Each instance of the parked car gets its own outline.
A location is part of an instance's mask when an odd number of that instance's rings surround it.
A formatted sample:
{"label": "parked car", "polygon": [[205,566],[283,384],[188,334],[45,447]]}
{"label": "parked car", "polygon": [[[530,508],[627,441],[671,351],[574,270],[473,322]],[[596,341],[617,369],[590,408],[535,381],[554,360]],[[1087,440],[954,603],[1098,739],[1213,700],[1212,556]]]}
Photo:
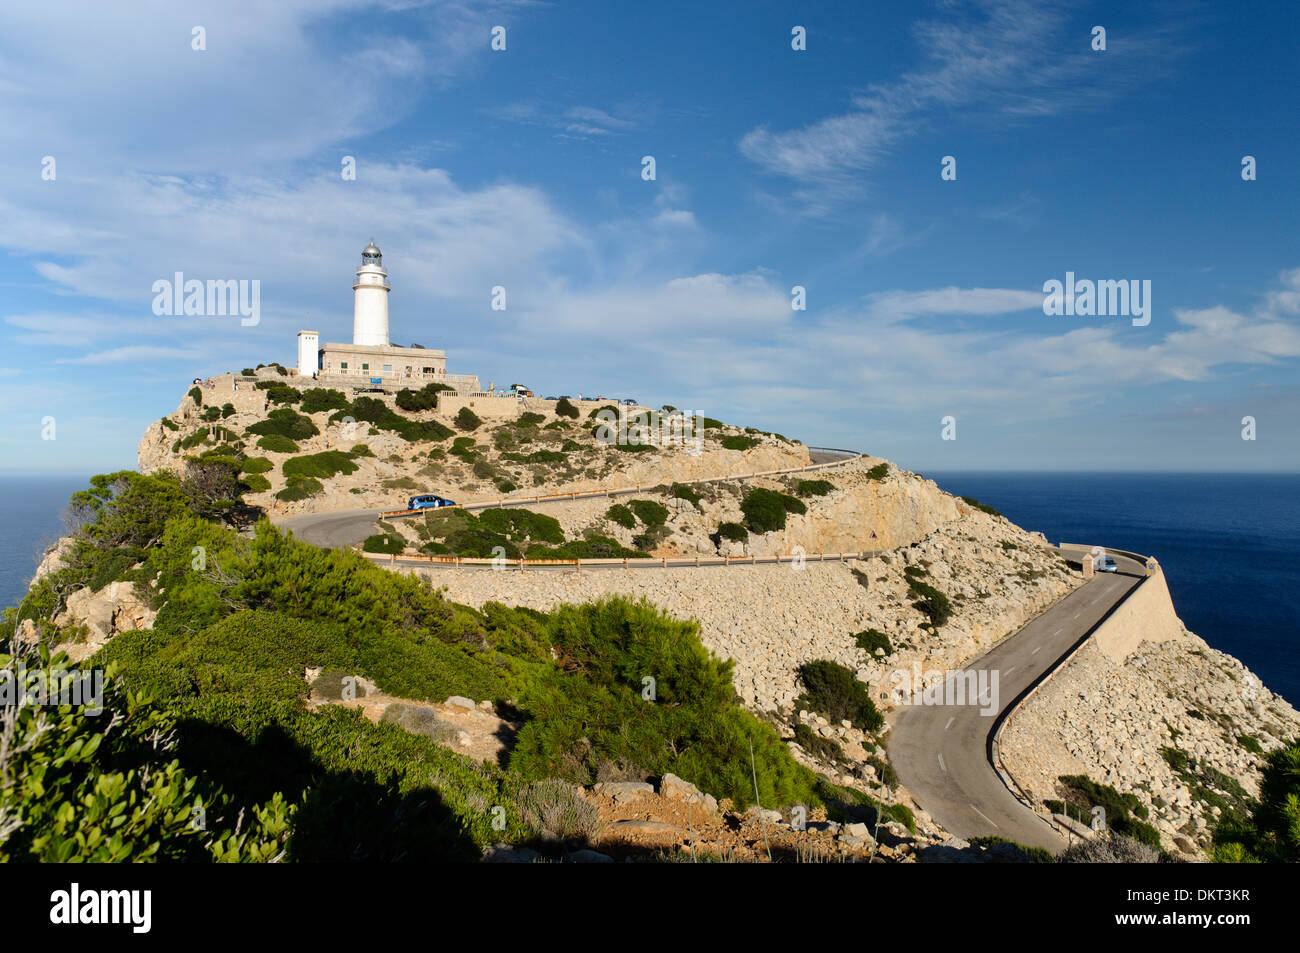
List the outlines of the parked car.
{"label": "parked car", "polygon": [[1118,571],[1118,563],[1112,558],[1108,556],[1101,559],[1099,563],[1096,567],[1097,571],[1115,573]]}
{"label": "parked car", "polygon": [[630,399],[620,399],[619,403],[624,405],[633,406],[637,404],[637,400],[628,398]]}
{"label": "parked car", "polygon": [[456,505],[454,501],[432,494],[425,494],[411,497],[408,501],[408,509],[415,510],[433,508],[437,508]]}

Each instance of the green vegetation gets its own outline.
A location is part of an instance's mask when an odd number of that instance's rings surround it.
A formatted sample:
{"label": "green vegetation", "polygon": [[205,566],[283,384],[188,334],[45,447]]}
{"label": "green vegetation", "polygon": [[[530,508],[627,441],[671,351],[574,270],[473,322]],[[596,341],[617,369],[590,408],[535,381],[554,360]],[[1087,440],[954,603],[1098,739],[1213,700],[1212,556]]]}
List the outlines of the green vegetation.
{"label": "green vegetation", "polygon": [[292,404],[300,400],[301,392],[295,387],[277,382],[261,382],[256,385],[257,389],[265,390],[268,402],[275,404]]}
{"label": "green vegetation", "polygon": [[750,449],[760,443],[760,439],[750,436],[733,434],[725,436],[720,441],[723,448],[731,450],[744,451]]}
{"label": "green vegetation", "polygon": [[1173,771],[1188,787],[1193,798],[1210,808],[1218,808],[1218,824],[1229,830],[1244,826],[1254,807],[1254,801],[1239,782],[1215,768],[1174,747],[1165,747],[1161,749],[1162,756]]}
{"label": "green vegetation", "polygon": [[1058,779],[1066,791],[1066,801],[1046,801],[1053,813],[1064,813],[1084,823],[1092,823],[1091,809],[1098,805],[1105,810],[1106,829],[1156,849],[1160,849],[1160,836],[1156,828],[1145,822],[1148,812],[1134,793],[1122,794],[1109,785],[1097,783],[1084,775],[1064,775]]}
{"label": "green vegetation", "polygon": [[697,507],[703,496],[690,485],[678,483],[673,483],[671,489],[671,496],[676,499],[686,500]]}
{"label": "green vegetation", "polygon": [[796,492],[799,497],[820,496],[827,495],[835,489],[835,485],[828,481],[819,479],[817,480],[799,480],[796,487]]}
{"label": "green vegetation", "polygon": [[794,739],[810,756],[831,761],[844,761],[844,753],[839,743],[832,739],[823,737],[817,734],[807,724],[799,723],[794,726]]}
{"label": "green vegetation", "polygon": [[187,392],[187,396],[197,405],[202,406],[203,402],[201,389],[196,384]]}
{"label": "green vegetation", "polygon": [[627,505],[645,527],[652,528],[662,526],[666,523],[670,511],[664,505],[654,501],[637,499],[630,501]]}
{"label": "green vegetation", "polygon": [[992,847],[1003,845],[1013,848],[1023,854],[1027,862],[1034,863],[1054,863],[1055,859],[1051,852],[1044,848],[1024,845],[1018,842],[999,836],[989,836],[971,837],[968,842],[972,845],[986,849]]}
{"label": "green vegetation", "polygon": [[276,434],[271,434],[258,439],[256,446],[261,449],[271,452],[288,454],[299,452],[298,443],[287,437]]}
{"label": "green vegetation", "polygon": [[398,408],[408,412],[416,412],[435,409],[437,405],[439,392],[455,390],[452,386],[438,382],[432,382],[417,390],[413,390],[408,388],[398,391],[395,397],[395,402]]}
{"label": "green vegetation", "polygon": [[718,527],[717,533],[720,538],[733,541],[744,542],[748,540],[749,534],[748,530],[744,525],[733,522],[721,522]]}
{"label": "green vegetation", "polygon": [[1214,832],[1212,859],[1218,862],[1276,862],[1295,863],[1300,861],[1300,744],[1293,743],[1269,753],[1262,775],[1258,803],[1251,806],[1246,816],[1237,815],[1219,823]]}
{"label": "green vegetation", "polygon": [[303,440],[318,435],[320,431],[310,418],[298,413],[291,408],[278,408],[271,411],[266,419],[257,422],[246,428],[246,433],[257,435],[273,435],[285,437],[295,441]]}
{"label": "green vegetation", "polygon": [[179,431],[179,426],[168,417],[163,417],[160,421],[164,427],[172,431]]}
{"label": "green vegetation", "polygon": [[798,673],[805,690],[795,701],[795,709],[806,709],[816,712],[836,725],[846,718],[861,731],[877,732],[884,724],[883,717],[871,699],[866,685],[857,680],[853,672],[844,666],[829,660],[814,660],[799,666]]}
{"label": "green vegetation", "polygon": [[454,422],[457,428],[464,431],[471,431],[476,429],[482,424],[482,420],[467,406],[463,406],[456,415]]}
{"label": "green vegetation", "polygon": [[785,528],[787,513],[806,513],[806,505],[796,497],[776,491],[763,488],[755,488],[747,493],[740,504],[749,531],[761,534],[775,531]]}
{"label": "green vegetation", "polygon": [[554,413],[558,416],[570,418],[576,420],[579,416],[579,411],[577,407],[566,398],[562,398],[556,404]]}
{"label": "green vegetation", "polygon": [[936,628],[941,627],[950,619],[952,611],[951,602],[945,594],[932,586],[919,580],[924,571],[919,573],[913,572],[917,567],[908,567],[905,571],[908,580],[909,590],[918,599],[912,605],[928,617],[930,625]]}
{"label": "green vegetation", "polygon": [[991,506],[984,504],[973,498],[964,496],[960,498],[970,506],[994,517],[1005,518],[1001,513]]}
{"label": "green vegetation", "polygon": [[359,469],[351,454],[343,451],[332,450],[296,457],[283,461],[282,472],[290,484],[296,480],[307,478],[328,479],[340,473],[349,474]]}
{"label": "green vegetation", "polygon": [[491,532],[500,533],[512,542],[521,543],[527,542],[564,543],[564,535],[559,522],[555,518],[525,509],[514,509],[506,508],[485,510],[479,517],[480,524]]}
{"label": "green vegetation", "polygon": [[276,493],[276,498],[282,501],[289,502],[298,501],[309,498],[322,490],[324,485],[317,479],[312,477],[299,477],[290,482],[282,489]]}
{"label": "green vegetation", "polygon": [[854,635],[855,643],[870,655],[874,655],[876,649],[881,649],[886,657],[893,654],[894,649],[887,635],[875,629],[868,629]]}
{"label": "green vegetation", "polygon": [[271,489],[271,484],[268,478],[260,473],[247,473],[242,478],[243,485],[251,492],[264,492]]}
{"label": "green vegetation", "polygon": [[404,551],[405,545],[400,537],[387,534],[375,534],[366,538],[362,546],[363,552],[387,554],[399,554]]}
{"label": "green vegetation", "polygon": [[524,412],[513,422],[513,426],[521,428],[534,426],[542,423],[545,419],[545,415],[534,412]]}
{"label": "green vegetation", "polygon": [[381,429],[396,433],[408,442],[443,441],[455,432],[437,421],[418,421],[410,419],[392,410],[384,401],[371,397],[361,396],[352,401],[350,408],[337,411],[329,418],[332,423],[350,415],[354,420],[373,424],[375,429]]}
{"label": "green vegetation", "polygon": [[634,528],[636,524],[636,518],[634,513],[624,504],[614,504],[608,508],[605,514],[606,518],[625,528],[630,529]]}
{"label": "green vegetation", "polygon": [[886,462],[874,466],[867,471],[866,476],[869,480],[880,481],[886,477],[889,471],[889,466]]}
{"label": "green vegetation", "polygon": [[320,388],[312,388],[303,391],[301,402],[299,406],[302,412],[308,414],[317,413],[332,410],[346,410],[349,406],[349,401],[344,393],[336,389]]}

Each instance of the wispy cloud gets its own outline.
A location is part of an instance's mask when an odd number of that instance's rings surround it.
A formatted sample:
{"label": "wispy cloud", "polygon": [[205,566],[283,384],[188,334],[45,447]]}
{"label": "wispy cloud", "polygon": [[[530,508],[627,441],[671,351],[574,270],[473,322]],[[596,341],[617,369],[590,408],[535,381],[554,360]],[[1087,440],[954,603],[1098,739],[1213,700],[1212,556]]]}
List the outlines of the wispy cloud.
{"label": "wispy cloud", "polygon": [[810,212],[826,211],[838,201],[863,191],[859,173],[873,166],[924,127],[930,117],[950,111],[963,121],[974,119],[1011,121],[1099,105],[1146,76],[1155,74],[1182,50],[1173,27],[1159,27],[1109,42],[1104,70],[1087,47],[1087,29],[1070,28],[1067,10],[1039,0],[980,0],[945,5],[946,19],[921,21],[913,28],[926,65],[889,83],[875,84],[849,98],[850,110],[793,130],[777,131],[762,125],[741,137],[739,151],[766,171],[796,180],[796,195]]}

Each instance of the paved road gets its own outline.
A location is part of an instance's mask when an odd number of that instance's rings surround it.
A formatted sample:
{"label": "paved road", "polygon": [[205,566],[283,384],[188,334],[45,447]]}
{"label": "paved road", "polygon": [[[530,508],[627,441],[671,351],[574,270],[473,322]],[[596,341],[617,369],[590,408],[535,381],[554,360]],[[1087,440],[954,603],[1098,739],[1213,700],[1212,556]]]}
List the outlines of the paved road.
{"label": "paved road", "polygon": [[[275,525],[292,530],[297,539],[322,548],[337,548],[355,545],[377,532],[376,521],[378,514],[392,509],[392,507],[347,510],[285,517],[271,517]],[[856,458],[850,451],[809,450],[812,464],[848,462]],[[462,508],[471,511],[494,508],[497,503],[468,504]],[[610,495],[627,495],[645,492],[639,489],[613,490]],[[602,493],[579,495],[578,499],[606,495]],[[708,480],[687,481],[692,483],[714,482],[723,478]],[[570,501],[559,499],[547,503],[562,503]],[[742,480],[748,477],[738,476],[730,479]],[[519,505],[527,505],[523,500]]]}
{"label": "paved road", "polygon": [[1145,575],[1145,568],[1134,560],[1111,553],[1119,564],[1119,573],[1101,573],[1029,623],[970,666],[967,671],[998,672],[998,694],[993,700],[997,713],[981,714],[981,705],[914,705],[897,710],[889,736],[889,758],[901,780],[919,802],[947,831],[964,838],[995,835],[1058,852],[1066,846],[1064,837],[1049,823],[1019,802],[1008,790],[990,762],[991,732],[1001,716],[1041,676],[1052,669]]}

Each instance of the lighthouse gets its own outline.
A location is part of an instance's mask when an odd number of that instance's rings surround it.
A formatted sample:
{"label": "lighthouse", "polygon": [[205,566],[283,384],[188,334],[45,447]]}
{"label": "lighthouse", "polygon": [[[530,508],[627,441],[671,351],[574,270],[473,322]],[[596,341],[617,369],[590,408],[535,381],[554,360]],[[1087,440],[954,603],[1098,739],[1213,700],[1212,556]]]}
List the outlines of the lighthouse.
{"label": "lighthouse", "polygon": [[374,244],[373,237],[370,243],[362,252],[362,260],[352,286],[354,291],[354,345],[389,347],[388,296],[391,290],[387,273],[383,267],[381,250]]}

